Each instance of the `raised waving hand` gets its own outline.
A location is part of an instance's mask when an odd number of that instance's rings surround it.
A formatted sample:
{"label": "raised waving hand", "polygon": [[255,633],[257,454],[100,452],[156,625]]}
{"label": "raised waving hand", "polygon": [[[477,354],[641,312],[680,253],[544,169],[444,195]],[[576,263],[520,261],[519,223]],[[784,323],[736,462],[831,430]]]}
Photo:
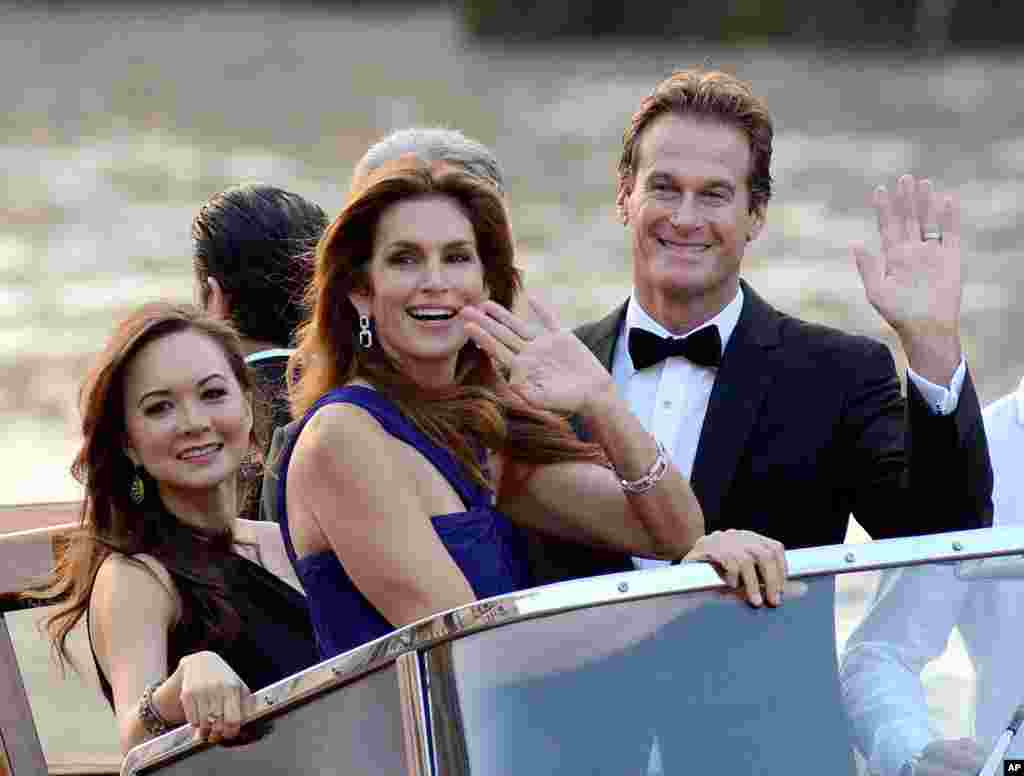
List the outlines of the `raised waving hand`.
{"label": "raised waving hand", "polygon": [[875,255],[860,242],[852,243],[851,248],[870,303],[898,334],[912,369],[931,382],[942,385],[948,383],[961,358],[960,319],[962,288],[962,267],[959,206],[954,195],[939,195],[929,180],[916,180],[913,176],[905,175],[898,180],[895,191],[890,192],[882,185],[871,194],[881,240],[881,255]]}
{"label": "raised waving hand", "polygon": [[495,302],[487,301],[478,306],[464,306],[460,314],[465,321],[467,333],[480,348],[509,370],[509,386],[528,402],[536,407],[562,413],[585,413],[588,404],[615,390],[611,375],[572,332],[561,327],[554,312],[532,297],[525,303],[533,318],[531,322]]}

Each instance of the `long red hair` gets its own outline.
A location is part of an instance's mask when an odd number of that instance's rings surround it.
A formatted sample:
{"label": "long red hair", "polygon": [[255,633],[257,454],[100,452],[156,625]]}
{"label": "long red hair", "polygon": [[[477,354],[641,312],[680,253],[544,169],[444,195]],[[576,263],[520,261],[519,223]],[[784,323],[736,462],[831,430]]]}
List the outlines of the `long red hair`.
{"label": "long red hair", "polygon": [[309,292],[310,319],[299,329],[297,350],[288,369],[293,417],[302,417],[321,395],[360,376],[390,398],[418,428],[438,444],[451,450],[474,479],[489,486],[479,463],[479,444],[504,451],[509,457],[531,463],[547,463],[567,459],[604,460],[598,447],[577,441],[565,419],[529,405],[509,389],[506,381],[488,356],[469,341],[458,354],[455,384],[443,389],[427,389],[405,376],[378,345],[366,350],[357,346],[358,314],[348,297],[353,290],[369,286],[368,266],[373,252],[375,232],[382,213],[390,206],[405,199],[433,195],[449,197],[471,221],[490,299],[510,309],[522,287],[520,270],[515,266],[513,240],[505,205],[499,193],[485,181],[449,165],[431,165],[406,157],[387,164],[359,181],[339,216],[326,230],[317,248],[314,276]]}

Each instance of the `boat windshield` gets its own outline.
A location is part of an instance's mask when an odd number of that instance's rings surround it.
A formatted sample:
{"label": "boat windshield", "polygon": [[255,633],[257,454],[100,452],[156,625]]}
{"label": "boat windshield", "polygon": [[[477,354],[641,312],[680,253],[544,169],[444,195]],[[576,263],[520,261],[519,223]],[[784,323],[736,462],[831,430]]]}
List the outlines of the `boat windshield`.
{"label": "boat windshield", "polygon": [[[719,584],[707,565],[668,567],[538,588],[440,615],[254,693],[247,707],[249,734],[240,746],[195,747],[185,729],[133,749],[123,773],[344,773],[469,775],[582,774],[878,774],[900,776],[922,751],[969,758],[976,774],[1024,698],[1024,678],[1009,659],[1018,649],[1008,625],[1024,605],[1024,533],[989,531],[788,552],[792,578],[779,608],[755,608]],[[73,773],[75,764],[117,761],[114,720],[90,679],[58,679],[34,623],[45,610],[33,609],[5,614],[49,770]],[[1024,757],[1024,735],[999,757]]]}
{"label": "boat windshield", "polygon": [[[715,591],[674,595],[591,608],[530,620],[442,644],[426,652],[439,772],[494,776],[526,773],[591,774],[874,774],[898,775],[903,764],[932,740],[977,737],[979,748],[989,749],[1024,697],[1024,682],[980,681],[960,633],[949,626],[975,602],[991,598],[992,589],[1020,582],[958,579],[955,564],[929,564],[912,568],[821,576],[793,582],[781,607],[755,609],[734,596]],[[985,698],[976,727],[971,698]]]}

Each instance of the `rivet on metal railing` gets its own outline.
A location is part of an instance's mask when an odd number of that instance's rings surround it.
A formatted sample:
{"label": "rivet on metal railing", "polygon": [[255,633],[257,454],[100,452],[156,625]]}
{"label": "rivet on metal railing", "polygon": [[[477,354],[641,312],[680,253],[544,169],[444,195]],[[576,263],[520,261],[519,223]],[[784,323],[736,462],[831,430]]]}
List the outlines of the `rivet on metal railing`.
{"label": "rivet on metal railing", "polygon": [[952,544],[953,551],[958,552],[962,551],[964,548],[963,544],[959,541],[954,541]]}
{"label": "rivet on metal railing", "polygon": [[853,552],[847,552],[844,557],[845,562],[850,563],[855,562],[856,558]]}
{"label": "rivet on metal railing", "polygon": [[617,588],[619,592],[624,593],[628,592],[629,588],[628,583],[623,581],[618,584]]}

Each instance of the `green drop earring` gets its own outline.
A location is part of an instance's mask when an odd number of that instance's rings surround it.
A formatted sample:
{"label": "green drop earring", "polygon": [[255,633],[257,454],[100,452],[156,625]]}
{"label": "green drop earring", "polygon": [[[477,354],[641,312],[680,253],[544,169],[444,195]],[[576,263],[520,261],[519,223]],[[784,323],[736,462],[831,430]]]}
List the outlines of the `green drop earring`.
{"label": "green drop earring", "polygon": [[129,495],[131,500],[134,504],[139,505],[145,500],[145,489],[144,482],[141,476],[141,467],[137,467],[129,490]]}

